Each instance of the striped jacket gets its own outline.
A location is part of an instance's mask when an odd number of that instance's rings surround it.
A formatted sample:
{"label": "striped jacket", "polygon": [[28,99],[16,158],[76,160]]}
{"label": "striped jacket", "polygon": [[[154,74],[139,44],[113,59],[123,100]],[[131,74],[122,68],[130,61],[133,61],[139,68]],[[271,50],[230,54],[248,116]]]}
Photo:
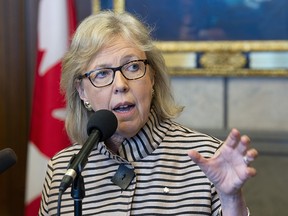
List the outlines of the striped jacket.
{"label": "striped jacket", "polygon": [[[82,204],[83,215],[115,215],[119,216],[126,215],[217,215],[220,208],[220,201],[213,185],[197,165],[187,155],[187,150],[194,149],[206,157],[211,157],[221,144],[219,140],[211,136],[194,131],[170,120],[160,121],[152,109],[147,123],[135,137],[124,140],[117,155],[110,152],[102,142],[95,146],[90,155],[87,164],[82,172],[85,184],[85,197]],[[74,144],[55,155],[49,162],[42,193],[42,198],[39,216],[46,215],[56,215],[59,190],[59,186],[71,158],[75,154],[81,149],[80,145]],[[74,215],[74,200],[70,194],[70,188],[62,195],[61,215]],[[135,174],[129,179],[127,188],[120,188],[113,179],[120,179],[125,177],[127,171],[121,172],[121,168],[127,168]],[[116,173],[121,164],[122,165],[118,176]]]}

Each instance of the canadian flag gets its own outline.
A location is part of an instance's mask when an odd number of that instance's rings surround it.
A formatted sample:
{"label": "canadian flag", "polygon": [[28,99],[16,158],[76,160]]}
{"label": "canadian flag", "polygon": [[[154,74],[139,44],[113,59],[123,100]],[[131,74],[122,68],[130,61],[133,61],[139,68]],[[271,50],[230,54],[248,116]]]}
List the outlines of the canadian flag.
{"label": "canadian flag", "polygon": [[32,109],[31,120],[30,137],[28,145],[27,166],[25,201],[25,216],[36,216],[40,207],[41,193],[48,161],[55,153],[69,145],[70,143],[64,127],[65,109],[64,97],[60,93],[60,87],[59,87],[61,71],[61,60],[69,45],[70,38],[76,27],[76,22],[75,9],[73,0],[39,0],[38,23],[38,40],[37,48],[38,48]]}

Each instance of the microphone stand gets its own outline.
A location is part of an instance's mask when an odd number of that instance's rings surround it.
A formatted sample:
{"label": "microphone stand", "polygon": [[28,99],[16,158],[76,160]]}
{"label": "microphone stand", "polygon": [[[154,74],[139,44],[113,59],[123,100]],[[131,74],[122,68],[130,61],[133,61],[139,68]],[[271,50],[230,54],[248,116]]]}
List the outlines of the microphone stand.
{"label": "microphone stand", "polygon": [[[84,179],[81,173],[81,166],[78,166],[76,170],[76,174],[77,173],[75,178],[72,182],[71,189],[71,197],[73,198],[74,202],[74,216],[82,216],[82,200],[84,199],[85,195],[85,190]],[[68,170],[76,157],[76,155],[74,154],[71,159],[69,163]]]}
{"label": "microphone stand", "polygon": [[77,175],[74,180],[72,184],[71,191],[71,195],[74,200],[74,216],[82,216],[82,201],[85,196],[85,189],[83,175],[82,177],[81,172],[77,172]]}

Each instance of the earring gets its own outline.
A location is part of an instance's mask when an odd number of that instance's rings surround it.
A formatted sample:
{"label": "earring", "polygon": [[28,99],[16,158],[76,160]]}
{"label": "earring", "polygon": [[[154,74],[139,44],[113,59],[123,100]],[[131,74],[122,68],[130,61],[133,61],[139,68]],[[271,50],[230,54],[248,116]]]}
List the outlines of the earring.
{"label": "earring", "polygon": [[91,104],[87,101],[85,101],[84,104],[85,108],[89,111],[92,111],[93,110]]}
{"label": "earring", "polygon": [[153,88],[152,90],[152,95],[153,97],[155,92]]}

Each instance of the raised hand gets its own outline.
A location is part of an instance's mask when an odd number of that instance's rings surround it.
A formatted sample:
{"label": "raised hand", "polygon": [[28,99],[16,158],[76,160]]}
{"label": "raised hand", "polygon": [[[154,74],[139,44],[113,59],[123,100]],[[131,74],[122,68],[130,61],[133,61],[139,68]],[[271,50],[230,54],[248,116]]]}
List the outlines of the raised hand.
{"label": "raised hand", "polygon": [[232,129],[226,140],[223,144],[218,150],[213,157],[207,159],[200,155],[197,151],[191,150],[187,153],[190,157],[202,170],[206,175],[210,181],[214,184],[217,191],[219,195],[228,196],[239,194],[239,192],[246,181],[250,178],[256,175],[256,171],[254,167],[250,167],[250,163],[257,157],[258,153],[255,149],[249,149],[250,141],[249,137],[245,136],[241,136],[237,129]]}

